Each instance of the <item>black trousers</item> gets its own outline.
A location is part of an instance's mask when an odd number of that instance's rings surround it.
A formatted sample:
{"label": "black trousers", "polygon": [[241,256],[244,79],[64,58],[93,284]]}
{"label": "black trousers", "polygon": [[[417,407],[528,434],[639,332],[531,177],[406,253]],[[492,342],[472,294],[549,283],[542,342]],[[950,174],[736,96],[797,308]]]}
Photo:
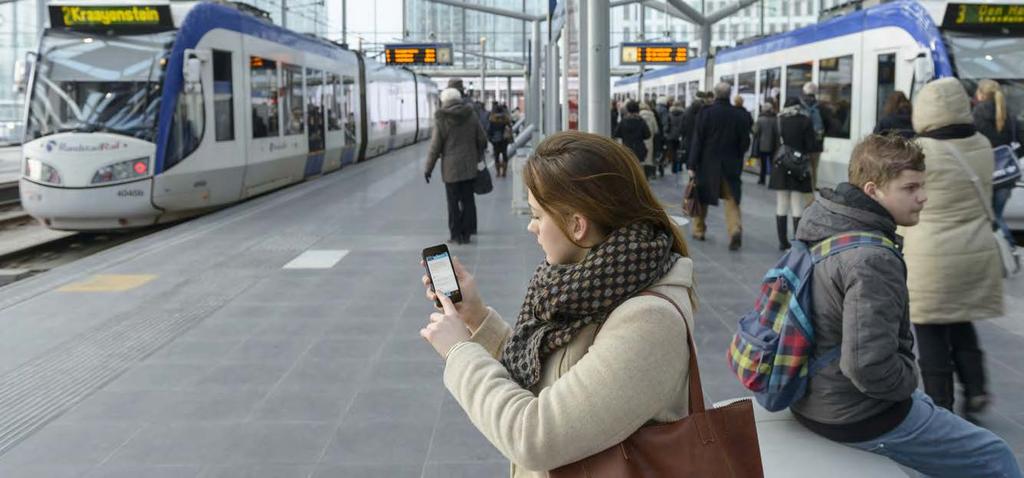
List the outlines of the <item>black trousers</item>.
{"label": "black trousers", "polygon": [[494,153],[495,167],[504,167],[508,160],[507,149],[509,142],[503,141],[501,142],[492,143]]}
{"label": "black trousers", "polygon": [[977,333],[971,321],[946,324],[915,324],[919,355],[918,360],[927,391],[929,380],[944,380],[949,381],[951,395],[952,376],[954,372],[963,386],[968,397],[984,394],[986,381],[983,359],[983,353],[979,345]]}
{"label": "black trousers", "polygon": [[448,222],[451,240],[468,239],[476,227],[476,211],[473,187],[474,179],[450,183],[445,183],[448,209]]}

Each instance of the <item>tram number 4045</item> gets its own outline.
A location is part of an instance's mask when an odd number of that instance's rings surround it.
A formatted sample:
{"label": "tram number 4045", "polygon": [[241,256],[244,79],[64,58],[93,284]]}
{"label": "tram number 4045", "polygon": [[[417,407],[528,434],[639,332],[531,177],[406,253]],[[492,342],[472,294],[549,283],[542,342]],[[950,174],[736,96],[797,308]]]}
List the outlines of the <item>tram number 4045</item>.
{"label": "tram number 4045", "polygon": [[145,194],[143,190],[137,189],[127,189],[123,190],[119,190],[117,193],[118,197],[126,198],[135,197],[143,197]]}

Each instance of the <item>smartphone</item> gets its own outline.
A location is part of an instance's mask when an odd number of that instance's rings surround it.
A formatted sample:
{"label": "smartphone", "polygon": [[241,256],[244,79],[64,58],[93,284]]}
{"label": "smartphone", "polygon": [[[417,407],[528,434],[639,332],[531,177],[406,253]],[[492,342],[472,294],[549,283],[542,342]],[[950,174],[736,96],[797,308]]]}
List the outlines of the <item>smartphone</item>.
{"label": "smartphone", "polygon": [[[442,244],[426,248],[422,252],[422,256],[426,265],[427,272],[431,280],[431,289],[437,294],[444,294],[454,303],[460,302],[462,298],[461,292],[451,259],[449,251],[446,245]],[[436,306],[441,307],[440,300],[435,300]]]}

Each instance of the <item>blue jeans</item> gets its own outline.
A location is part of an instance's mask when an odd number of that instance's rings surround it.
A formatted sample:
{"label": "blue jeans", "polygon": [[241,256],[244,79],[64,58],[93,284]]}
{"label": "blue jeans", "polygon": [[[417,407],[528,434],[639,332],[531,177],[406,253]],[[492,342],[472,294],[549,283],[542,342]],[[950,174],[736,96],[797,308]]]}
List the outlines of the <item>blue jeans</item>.
{"label": "blue jeans", "polygon": [[914,392],[912,408],[903,422],[891,431],[873,440],[846,444],[852,447],[885,456],[900,464],[913,469],[928,477],[982,477],[1021,478],[1022,474],[1013,452],[1003,440],[989,430],[976,426],[945,409],[935,405],[930,397],[918,390]]}
{"label": "blue jeans", "polygon": [[1011,245],[1015,244],[1014,238],[1003,217],[1004,210],[1014,188],[1005,187],[993,190],[993,208],[997,223],[1003,234]]}

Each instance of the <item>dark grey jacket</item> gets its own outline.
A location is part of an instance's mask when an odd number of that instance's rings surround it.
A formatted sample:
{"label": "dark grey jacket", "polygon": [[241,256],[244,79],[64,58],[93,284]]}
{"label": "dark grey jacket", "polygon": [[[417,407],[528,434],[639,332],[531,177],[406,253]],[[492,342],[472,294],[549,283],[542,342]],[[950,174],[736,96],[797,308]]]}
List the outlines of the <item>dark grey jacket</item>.
{"label": "dark grey jacket", "polygon": [[[792,411],[817,422],[834,425],[855,423],[877,415],[911,396],[918,383],[909,315],[906,270],[902,260],[890,251],[880,247],[867,246],[846,251],[826,259],[815,266],[813,281],[813,324],[816,341],[815,356],[819,356],[837,346],[841,346],[841,358],[823,369],[809,381],[807,394],[792,406]],[[849,231],[866,231],[884,234],[900,245],[901,239],[896,233],[896,225],[890,214],[879,204],[849,183],[843,183],[835,190],[821,189],[822,197],[807,209],[797,231],[797,239],[810,243],[816,243],[830,236]]]}
{"label": "dark grey jacket", "polygon": [[474,179],[477,174],[477,162],[481,160],[487,145],[487,137],[472,106],[461,102],[448,102],[435,113],[435,127],[433,131],[426,166],[426,173],[432,173],[437,161],[441,159],[442,180],[446,183],[450,183]]}

